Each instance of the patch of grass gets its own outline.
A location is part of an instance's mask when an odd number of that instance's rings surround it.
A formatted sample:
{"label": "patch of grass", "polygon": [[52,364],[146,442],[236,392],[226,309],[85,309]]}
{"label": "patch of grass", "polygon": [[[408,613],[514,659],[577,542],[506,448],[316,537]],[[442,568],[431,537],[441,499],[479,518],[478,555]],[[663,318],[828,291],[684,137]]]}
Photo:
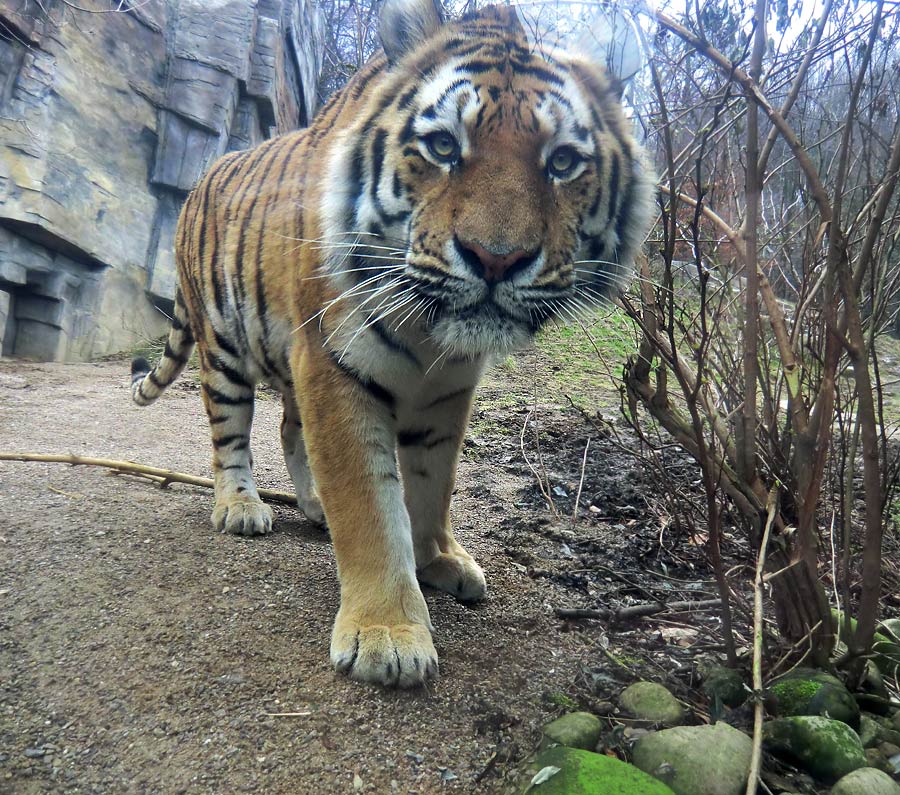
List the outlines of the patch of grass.
{"label": "patch of grass", "polygon": [[551,692],[545,694],[546,702],[551,705],[568,711],[574,711],[579,709],[580,705],[574,700],[562,692]]}
{"label": "patch of grass", "polygon": [[624,362],[637,351],[637,338],[631,322],[619,309],[606,309],[593,319],[582,324],[551,327],[542,332],[537,339],[537,348],[549,360],[550,368],[545,392],[561,405],[567,405],[567,394],[575,402],[590,409],[600,405],[617,407],[619,402],[618,383]]}

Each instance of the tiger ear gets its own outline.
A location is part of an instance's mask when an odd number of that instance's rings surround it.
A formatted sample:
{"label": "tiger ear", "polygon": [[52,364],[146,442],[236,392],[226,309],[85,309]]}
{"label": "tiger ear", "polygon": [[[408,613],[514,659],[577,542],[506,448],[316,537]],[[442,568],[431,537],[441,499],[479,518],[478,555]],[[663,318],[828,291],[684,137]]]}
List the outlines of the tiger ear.
{"label": "tiger ear", "polygon": [[384,0],[379,19],[379,34],[383,48],[391,64],[395,63],[436,33],[444,23],[444,14],[439,0]]}
{"label": "tiger ear", "polygon": [[645,60],[642,32],[634,17],[625,14],[615,6],[600,7],[581,31],[573,50],[589,60],[603,65],[615,84],[625,87],[644,66]]}
{"label": "tiger ear", "polygon": [[537,49],[551,52],[559,48],[590,61],[604,66],[614,86],[624,86],[639,72],[645,61],[642,32],[632,16],[645,10],[645,2],[632,3],[629,7],[630,14],[626,15],[614,3],[595,6],[580,15],[573,15],[568,5],[525,0],[516,9],[531,45]]}

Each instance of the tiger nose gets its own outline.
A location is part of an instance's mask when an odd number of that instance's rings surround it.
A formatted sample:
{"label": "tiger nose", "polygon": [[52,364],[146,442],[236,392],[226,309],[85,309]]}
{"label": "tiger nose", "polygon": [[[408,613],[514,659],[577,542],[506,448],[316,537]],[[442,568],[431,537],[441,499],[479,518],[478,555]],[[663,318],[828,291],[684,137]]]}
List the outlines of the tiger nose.
{"label": "tiger nose", "polygon": [[460,254],[470,268],[489,283],[496,283],[510,277],[515,273],[523,270],[534,261],[537,255],[536,251],[530,252],[520,248],[505,252],[489,249],[476,241],[456,238],[455,243]]}

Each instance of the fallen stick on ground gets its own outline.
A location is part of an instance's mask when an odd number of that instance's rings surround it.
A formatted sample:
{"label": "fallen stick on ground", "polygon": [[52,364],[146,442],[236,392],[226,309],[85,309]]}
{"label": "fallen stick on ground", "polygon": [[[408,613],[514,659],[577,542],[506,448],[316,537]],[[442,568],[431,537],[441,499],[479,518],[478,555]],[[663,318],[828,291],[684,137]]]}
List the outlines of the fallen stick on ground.
{"label": "fallen stick on ground", "polygon": [[[0,452],[0,461],[10,461],[60,463],[72,465],[96,466],[109,469],[115,474],[129,474],[149,479],[159,484],[159,488],[166,488],[170,483],[177,482],[207,488],[214,488],[214,481],[210,479],[130,462],[73,455],[41,454]],[[259,489],[258,493],[261,499],[265,501],[296,505],[296,496],[291,493],[268,489]]]}
{"label": "fallen stick on ground", "polygon": [[674,601],[665,603],[640,604],[618,609],[598,609],[554,608],[555,615],[560,618],[571,619],[597,619],[624,620],[652,615],[664,612],[687,612],[715,608],[721,605],[720,599],[711,599],[695,601]]}

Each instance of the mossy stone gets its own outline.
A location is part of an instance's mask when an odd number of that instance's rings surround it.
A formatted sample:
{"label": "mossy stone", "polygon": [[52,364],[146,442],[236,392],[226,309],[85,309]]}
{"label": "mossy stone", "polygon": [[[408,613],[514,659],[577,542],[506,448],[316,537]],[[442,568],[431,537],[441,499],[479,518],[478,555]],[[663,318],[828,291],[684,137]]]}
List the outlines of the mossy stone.
{"label": "mossy stone", "polygon": [[650,723],[668,726],[677,726],[684,722],[685,712],[682,706],[664,686],[651,682],[637,682],[628,687],[621,693],[619,703],[621,708],[632,717]]}
{"label": "mossy stone", "polygon": [[713,703],[716,700],[729,707],[735,708],[741,705],[747,700],[749,693],[745,686],[741,674],[733,669],[722,666],[713,666],[707,671],[703,684],[703,690]]}
{"label": "mossy stone", "polygon": [[799,668],[787,675],[776,680],[769,685],[766,695],[766,706],[770,713],[778,717],[800,715],[819,715],[842,721],[855,729],[859,727],[860,717],[860,710],[856,700],[839,679],[827,673],[811,669]]}
{"label": "mossy stone", "polygon": [[873,768],[863,768],[852,772],[840,779],[833,788],[831,795],[900,795],[900,787],[888,774]]}
{"label": "mossy stone", "polygon": [[725,723],[720,722],[712,725],[677,727],[647,734],[636,743],[633,758],[635,766],[646,772],[663,779],[677,795],[741,795],[745,792],[752,751],[752,741],[747,735]]}
{"label": "mossy stone", "polygon": [[[631,765],[612,757],[563,746],[555,746],[541,752],[529,767],[526,784],[522,791],[534,795],[675,795],[669,787]],[[533,775],[548,766],[559,768],[559,771],[537,786],[530,787]]]}
{"label": "mossy stone", "polygon": [[866,756],[858,736],[846,723],[819,716],[790,716],[769,721],[763,725],[763,739],[766,748],[774,753],[788,757],[817,778],[826,781],[834,781],[852,771],[867,765]]}
{"label": "mossy stone", "polygon": [[595,715],[585,712],[574,712],[562,716],[548,724],[544,728],[542,746],[546,747],[554,743],[569,747],[593,751],[599,741],[602,731],[601,721]]}

